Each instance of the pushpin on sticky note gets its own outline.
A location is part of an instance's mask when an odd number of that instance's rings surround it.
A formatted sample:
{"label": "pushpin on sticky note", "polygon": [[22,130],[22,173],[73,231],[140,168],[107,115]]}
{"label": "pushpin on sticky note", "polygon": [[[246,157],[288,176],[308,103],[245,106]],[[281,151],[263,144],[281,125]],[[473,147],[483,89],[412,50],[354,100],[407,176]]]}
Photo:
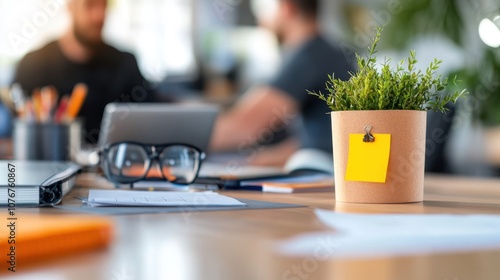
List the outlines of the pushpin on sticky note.
{"label": "pushpin on sticky note", "polygon": [[391,143],[391,134],[373,134],[374,142],[364,142],[363,140],[366,134],[349,134],[349,146],[348,159],[345,180],[348,181],[374,182],[379,183],[385,183],[387,175]]}

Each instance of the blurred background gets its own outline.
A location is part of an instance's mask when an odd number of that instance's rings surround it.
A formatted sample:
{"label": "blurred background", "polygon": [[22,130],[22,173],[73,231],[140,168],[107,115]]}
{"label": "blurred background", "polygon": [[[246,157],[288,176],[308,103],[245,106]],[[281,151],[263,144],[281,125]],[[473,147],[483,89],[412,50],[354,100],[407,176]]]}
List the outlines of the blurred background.
{"label": "blurred background", "polygon": [[[439,73],[445,75],[457,75],[461,86],[467,88],[471,95],[461,101],[457,108],[450,135],[438,141],[446,141],[446,172],[478,176],[500,176],[500,2],[496,0],[467,1],[463,0],[323,0],[321,11],[321,25],[327,37],[341,49],[363,52],[373,36],[373,26],[385,27],[379,57],[392,57],[394,62],[406,57],[410,49],[416,50],[420,67],[425,68],[435,57],[444,61]],[[134,53],[143,76],[152,83],[159,100],[195,100],[200,99],[229,104],[241,93],[272,76],[280,64],[279,45],[274,36],[256,25],[255,10],[268,8],[265,1],[235,0],[109,0],[108,13],[103,35],[106,42],[121,50]],[[69,22],[65,0],[26,0],[20,1],[0,0],[0,92],[6,96],[14,75],[17,64],[25,54],[40,47],[61,35]],[[11,130],[7,109],[0,104],[0,137],[9,137]]]}

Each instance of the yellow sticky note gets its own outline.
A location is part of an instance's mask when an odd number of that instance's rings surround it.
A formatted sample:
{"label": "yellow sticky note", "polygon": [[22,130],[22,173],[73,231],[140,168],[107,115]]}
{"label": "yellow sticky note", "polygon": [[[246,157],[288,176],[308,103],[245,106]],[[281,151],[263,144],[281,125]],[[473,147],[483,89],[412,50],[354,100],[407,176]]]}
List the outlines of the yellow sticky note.
{"label": "yellow sticky note", "polygon": [[363,141],[364,134],[349,134],[349,145],[348,160],[345,181],[357,181],[368,182],[385,183],[386,181],[389,160],[391,143],[391,134],[374,134],[375,141],[367,143]]}

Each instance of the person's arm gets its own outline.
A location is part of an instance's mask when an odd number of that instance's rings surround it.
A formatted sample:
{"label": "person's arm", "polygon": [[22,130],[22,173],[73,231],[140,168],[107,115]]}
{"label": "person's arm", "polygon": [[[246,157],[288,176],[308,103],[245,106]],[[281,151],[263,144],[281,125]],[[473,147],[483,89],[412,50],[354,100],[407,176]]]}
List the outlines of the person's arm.
{"label": "person's arm", "polygon": [[285,93],[275,88],[267,86],[268,87],[256,87],[245,94],[232,109],[220,116],[216,123],[211,142],[211,151],[234,151],[241,147],[250,145],[260,140],[264,140],[273,131],[281,130],[285,126],[291,123],[298,113],[298,104],[294,99]]}
{"label": "person's arm", "polygon": [[249,157],[247,157],[247,161],[250,165],[263,166],[283,167],[287,163],[289,159],[300,147],[300,143],[296,137],[289,137],[289,138],[277,144],[271,146],[267,146],[262,148],[259,153],[255,153]]}

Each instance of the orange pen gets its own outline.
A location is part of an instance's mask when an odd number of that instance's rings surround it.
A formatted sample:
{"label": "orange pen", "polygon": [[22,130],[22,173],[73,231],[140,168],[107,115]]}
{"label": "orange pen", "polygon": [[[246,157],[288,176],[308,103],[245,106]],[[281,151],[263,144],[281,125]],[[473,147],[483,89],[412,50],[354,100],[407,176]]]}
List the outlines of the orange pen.
{"label": "orange pen", "polygon": [[34,116],[36,121],[41,121],[42,119],[42,99],[41,92],[39,89],[35,89],[33,92],[32,96],[33,110]]}
{"label": "orange pen", "polygon": [[84,83],[80,83],[74,86],[74,88],[70,98],[68,101],[66,112],[65,120],[67,121],[71,121],[75,119],[79,112],[87,95],[87,87]]}

